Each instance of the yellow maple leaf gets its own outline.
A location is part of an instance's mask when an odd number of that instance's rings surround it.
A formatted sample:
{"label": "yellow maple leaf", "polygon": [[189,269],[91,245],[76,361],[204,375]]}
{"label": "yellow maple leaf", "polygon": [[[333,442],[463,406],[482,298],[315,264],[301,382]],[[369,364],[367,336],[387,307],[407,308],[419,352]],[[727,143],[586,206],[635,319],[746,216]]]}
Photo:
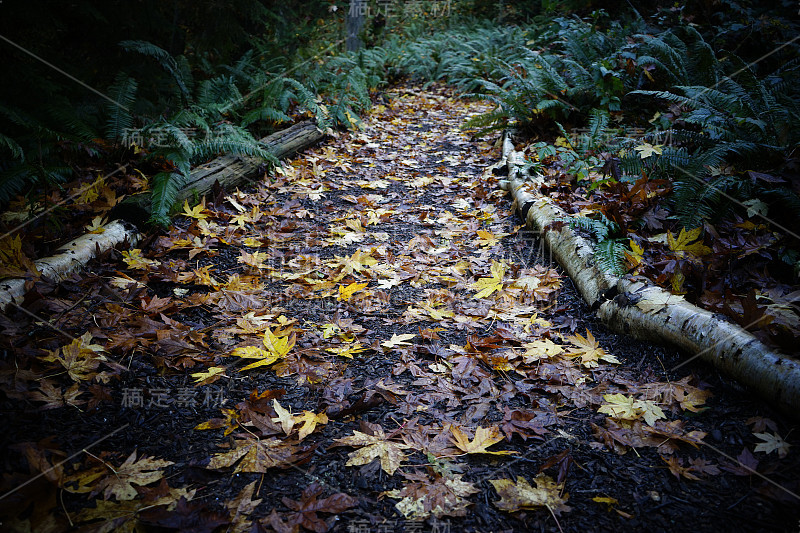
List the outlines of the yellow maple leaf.
{"label": "yellow maple leaf", "polygon": [[492,277],[488,278],[479,278],[477,282],[473,284],[473,288],[479,291],[473,298],[478,299],[484,298],[489,296],[494,292],[502,290],[503,286],[503,278],[505,274],[505,267],[503,264],[493,260],[490,272],[491,270]]}
{"label": "yellow maple leaf", "polygon": [[54,352],[50,352],[51,355],[42,358],[46,360],[60,363],[73,381],[87,381],[97,376],[97,370],[100,364],[106,360],[105,356],[101,355],[104,349],[101,345],[91,344],[92,336],[90,332],[86,332],[83,336],[74,340],[69,344]]}
{"label": "yellow maple leaf", "polygon": [[641,410],[643,418],[648,425],[653,426],[657,420],[666,418],[666,417],[662,409],[652,400],[636,400],[635,407]]}
{"label": "yellow maple leaf", "polygon": [[609,362],[618,364],[620,363],[613,355],[609,354],[602,349],[589,330],[586,330],[587,335],[585,338],[579,334],[567,337],[566,340],[575,346],[566,353],[570,357],[580,357],[582,365],[588,368],[592,368],[598,366],[598,360],[603,360]]}
{"label": "yellow maple leaf", "polygon": [[39,273],[33,261],[26,256],[22,249],[22,242],[20,234],[13,237],[7,237],[0,240],[0,278],[24,276],[28,272],[32,272],[38,277]]}
{"label": "yellow maple leaf", "polygon": [[508,233],[500,233],[496,235],[488,231],[482,230],[477,230],[478,239],[476,241],[477,245],[487,247],[491,247],[499,243],[499,240],[503,237],[508,235]]}
{"label": "yellow maple leaf", "polygon": [[356,342],[355,344],[332,348],[326,348],[326,352],[327,351],[335,355],[351,359],[353,359],[355,355],[366,350],[368,348],[363,347],[360,343]]}
{"label": "yellow maple leaf", "polygon": [[232,356],[249,359],[257,359],[257,361],[246,366],[238,371],[240,372],[262,366],[266,366],[272,364],[289,353],[295,344],[296,338],[294,332],[287,336],[277,337],[268,327],[264,334],[262,342],[265,348],[254,346],[247,346],[234,349],[231,354]]}
{"label": "yellow maple leaf", "polygon": [[184,203],[184,210],[182,214],[188,217],[200,220],[209,217],[204,213],[205,209],[205,199],[203,198],[202,202],[193,208],[190,207],[188,203],[188,198]]}
{"label": "yellow maple leaf", "polygon": [[644,142],[643,144],[633,148],[638,152],[641,159],[645,159],[652,156],[656,154],[661,156],[662,152],[662,148],[661,145],[654,145]]}
{"label": "yellow maple leaf", "polygon": [[151,458],[144,456],[137,460],[135,449],[124,463],[115,468],[111,468],[105,477],[101,479],[95,488],[95,492],[102,492],[106,500],[113,496],[119,501],[133,500],[139,494],[133,485],[144,486],[162,479],[164,475],[163,468],[175,464],[170,461]]}
{"label": "yellow maple leaf", "polygon": [[241,250],[239,259],[237,259],[239,263],[242,263],[254,269],[265,269],[269,267],[263,262],[270,258],[266,252],[259,252],[257,251],[250,253],[244,250]]}
{"label": "yellow maple leaf", "polygon": [[700,239],[702,227],[698,227],[688,231],[683,227],[676,239],[671,232],[667,232],[667,243],[670,249],[678,255],[683,257],[687,253],[698,257],[710,254],[712,252],[711,248],[702,244],[702,239]]}
{"label": "yellow maple leaf", "polygon": [[212,383],[216,381],[225,375],[224,373],[226,369],[225,367],[215,367],[217,366],[208,368],[205,372],[200,372],[191,374],[191,377],[194,378],[196,386],[203,385]]}
{"label": "yellow maple leaf", "polygon": [[636,304],[636,306],[645,312],[655,313],[663,309],[668,305],[673,304],[677,304],[685,300],[681,295],[674,295],[664,291],[654,292],[648,293],[646,297],[639,300]]}
{"label": "yellow maple leaf", "polygon": [[447,318],[454,318],[454,311],[447,309],[437,309],[431,305],[426,303],[422,303],[421,308],[428,312],[428,313],[433,320],[439,322]]}
{"label": "yellow maple leaf", "polygon": [[768,454],[774,451],[777,452],[780,458],[784,458],[787,454],[791,445],[788,443],[777,434],[763,433],[753,433],[756,437],[763,441],[763,442],[757,444],[755,448],[755,452],[763,452]]}
{"label": "yellow maple leaf", "polygon": [[130,249],[132,250],[122,252],[123,259],[129,268],[145,270],[149,270],[151,266],[158,265],[157,261],[152,260],[145,258],[141,255],[142,251],[141,249]]}
{"label": "yellow maple leaf", "polygon": [[225,418],[215,418],[199,424],[192,429],[198,430],[205,430],[225,428],[224,436],[226,436],[233,432],[239,426],[240,412],[235,409],[222,408],[221,410]]}
{"label": "yellow maple leaf", "polygon": [[636,399],[619,393],[607,394],[603,396],[604,400],[608,403],[602,405],[598,410],[599,413],[607,414],[612,417],[623,420],[634,420],[640,417],[642,410],[638,407]]}
{"label": "yellow maple leaf", "polygon": [[229,467],[238,462],[234,472],[264,473],[268,469],[274,467],[284,467],[292,463],[292,457],[296,450],[294,446],[275,438],[268,439],[246,439],[234,441],[234,449],[213,455],[206,469],[219,469]]}
{"label": "yellow maple leaf", "polygon": [[488,451],[486,448],[506,438],[500,432],[499,427],[484,428],[480,426],[476,429],[474,437],[471,442],[467,435],[458,427],[450,425],[449,429],[453,436],[451,440],[456,446],[467,454],[474,453],[479,453],[497,455],[508,455],[516,453],[512,451]]}
{"label": "yellow maple leaf", "polygon": [[639,246],[634,240],[630,239],[629,242],[630,250],[624,250],[625,259],[629,270],[636,270],[641,264],[643,260],[643,255],[644,251],[643,247]]}
{"label": "yellow maple leaf", "polygon": [[559,355],[564,352],[563,348],[549,339],[541,338],[528,343],[522,344],[526,351],[523,355],[524,362],[527,364],[541,359],[545,359]]}
{"label": "yellow maple leaf", "polygon": [[89,233],[94,234],[101,234],[105,232],[104,224],[106,224],[106,220],[104,216],[100,215],[93,218],[90,224],[85,226],[85,230]]}
{"label": "yellow maple leaf", "polygon": [[340,257],[336,256],[337,261],[344,267],[342,270],[348,274],[361,273],[366,268],[376,265],[378,261],[367,253],[363,253],[361,250],[357,250],[351,257]]}
{"label": "yellow maple leaf", "polygon": [[368,282],[360,283],[354,282],[345,287],[344,285],[340,285],[338,288],[339,293],[336,300],[343,301],[348,301],[352,297],[354,293],[363,289],[368,286]]}
{"label": "yellow maple leaf", "polygon": [[307,436],[313,432],[318,424],[322,424],[323,425],[328,423],[328,418],[325,412],[317,414],[310,411],[304,410],[302,415],[295,415],[294,420],[295,424],[302,424],[299,431],[298,440],[302,440]]}
{"label": "yellow maple leaf", "polygon": [[358,466],[367,464],[376,458],[380,458],[381,468],[388,474],[392,476],[406,457],[402,450],[410,448],[406,444],[394,442],[387,439],[382,429],[375,435],[370,435],[354,430],[354,435],[335,440],[338,444],[361,448],[349,454],[349,459],[345,466]]}
{"label": "yellow maple leaf", "polygon": [[592,501],[599,503],[603,503],[607,505],[609,510],[613,509],[613,506],[618,505],[618,500],[612,497],[607,497],[597,496],[592,498]]}

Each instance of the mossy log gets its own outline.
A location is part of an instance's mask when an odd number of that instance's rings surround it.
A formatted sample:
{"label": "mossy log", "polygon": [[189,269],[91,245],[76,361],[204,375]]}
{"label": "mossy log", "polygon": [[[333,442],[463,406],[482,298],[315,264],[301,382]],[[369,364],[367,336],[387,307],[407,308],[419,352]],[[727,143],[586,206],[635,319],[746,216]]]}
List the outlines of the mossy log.
{"label": "mossy log", "polygon": [[620,278],[603,271],[594,261],[594,247],[591,241],[580,236],[568,226],[553,223],[568,216],[563,210],[541,193],[535,179],[531,181],[521,171],[523,159],[506,135],[503,139],[503,160],[495,167],[506,169],[508,177],[500,181],[500,188],[510,192],[530,228],[538,233],[555,258],[575,283],[584,300],[597,309],[598,316],[610,329],[645,340],[670,343],[712,364],[720,370],[753,390],[781,410],[796,418],[800,417],[800,361],[774,352],[746,330],[703,310],[649,282],[626,275]]}
{"label": "mossy log", "polygon": [[[257,174],[264,161],[259,158],[233,155],[224,155],[193,169],[185,183],[181,187],[176,203],[181,206],[184,201],[202,197],[210,193],[215,183],[219,183],[223,188],[230,189],[240,185]],[[315,122],[310,120],[299,123],[261,139],[260,143],[278,159],[286,158],[316,143],[324,137],[324,133],[320,131]],[[112,211],[112,216],[125,219],[138,225],[148,222],[151,214],[151,197],[149,191],[128,197]]]}

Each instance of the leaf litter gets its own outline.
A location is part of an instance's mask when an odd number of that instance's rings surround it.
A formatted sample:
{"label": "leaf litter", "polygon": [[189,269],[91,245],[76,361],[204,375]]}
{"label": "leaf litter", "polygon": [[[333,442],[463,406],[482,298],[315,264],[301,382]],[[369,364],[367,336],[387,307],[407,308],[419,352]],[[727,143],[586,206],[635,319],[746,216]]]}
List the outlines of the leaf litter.
{"label": "leaf litter", "polygon": [[[0,504],[4,524],[17,531],[132,531],[136,528],[196,531],[443,531],[487,531],[653,529],[670,522],[675,528],[758,530],[795,526],[798,463],[792,424],[702,364],[682,374],[666,371],[682,359],[675,351],[613,335],[600,326],[523,227],[486,167],[499,157],[496,145],[471,140],[460,124],[487,106],[459,99],[435,84],[425,91],[412,86],[388,91],[361,130],[342,133],[247,190],[222,192],[194,207],[187,203],[169,232],[154,237],[140,249],[111,254],[57,286],[40,285],[30,309],[59,328],[22,313],[2,318],[10,354],[0,370],[9,422],[3,443],[5,461]],[[695,233],[665,234],[664,244],[686,261],[708,252]]]}

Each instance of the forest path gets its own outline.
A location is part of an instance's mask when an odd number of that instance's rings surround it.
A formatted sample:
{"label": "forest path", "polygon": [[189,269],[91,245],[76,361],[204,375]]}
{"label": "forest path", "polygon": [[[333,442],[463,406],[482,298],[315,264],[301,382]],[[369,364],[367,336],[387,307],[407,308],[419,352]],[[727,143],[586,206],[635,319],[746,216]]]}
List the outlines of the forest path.
{"label": "forest path", "polygon": [[169,232],[116,260],[113,255],[56,291],[45,308],[56,326],[76,338],[71,345],[42,325],[35,343],[20,336],[23,356],[3,374],[14,381],[7,411],[13,419],[3,447],[16,450],[1,495],[26,479],[27,464],[41,470],[114,431],[108,439],[0,503],[21,525],[39,526],[18,512],[30,501],[41,501],[36,520],[52,520],[52,531],[67,530],[70,522],[91,528],[132,528],[135,523],[211,531],[292,531],[298,527],[316,531],[512,531],[771,530],[795,527],[798,513],[784,491],[750,475],[741,463],[765,472],[784,488],[799,477],[797,455],[753,454],[756,432],[786,431],[785,422],[760,417],[767,410],[703,366],[703,377],[665,374],[681,357],[674,351],[614,335],[598,325],[569,284],[539,251],[486,167],[498,159],[500,151],[460,130],[467,117],[488,110],[485,104],[459,100],[441,86],[392,88],[366,119],[363,131],[346,133],[292,161],[280,175],[186,210]]}

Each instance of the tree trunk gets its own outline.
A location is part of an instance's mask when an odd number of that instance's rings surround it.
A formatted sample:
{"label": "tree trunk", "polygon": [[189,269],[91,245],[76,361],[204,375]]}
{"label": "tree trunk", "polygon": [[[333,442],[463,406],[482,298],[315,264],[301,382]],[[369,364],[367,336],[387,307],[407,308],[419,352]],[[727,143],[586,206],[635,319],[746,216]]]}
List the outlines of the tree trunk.
{"label": "tree trunk", "polygon": [[[210,193],[215,182],[227,188],[236,187],[251,178],[258,170],[263,161],[258,158],[232,155],[224,155],[194,169],[180,191],[177,200],[178,205],[195,197],[201,197]],[[260,141],[274,155],[279,159],[287,157],[319,141],[324,135],[317,127],[314,121],[309,120],[297,124],[264,138]],[[151,197],[149,193],[142,193],[127,198],[112,211],[112,216],[122,218],[138,225],[145,223],[151,216]]]}
{"label": "tree trunk", "polygon": [[[520,175],[523,157],[515,151],[507,134],[503,140],[503,159],[494,168],[507,168],[508,178],[500,181],[500,187],[510,192],[530,228],[538,232],[557,260],[573,280],[585,301],[594,307],[599,304],[598,315],[611,329],[645,340],[667,342],[711,363],[724,372],[756,391],[763,397],[791,416],[800,418],[800,362],[772,351],[751,334],[738,326],[723,320],[650,283],[625,277],[619,278],[603,271],[594,262],[594,247],[590,241],[578,235],[566,225],[556,229],[548,226],[567,214],[541,193],[536,185]],[[601,302],[603,295],[616,294],[615,298]]]}
{"label": "tree trunk", "polygon": [[[90,260],[96,256],[98,250],[102,252],[114,247],[127,241],[132,247],[138,242],[139,234],[135,227],[122,221],[114,221],[104,226],[104,231],[100,233],[85,234],[62,246],[56,255],[35,261],[36,268],[42,276],[57,280],[61,280],[68,274],[84,266]],[[5,311],[10,304],[20,302],[25,293],[25,279],[15,278],[0,281],[0,311]]]}
{"label": "tree trunk", "polygon": [[350,0],[349,9],[346,19],[346,49],[348,52],[353,51],[358,51],[362,45],[359,35],[364,25],[366,12],[368,5],[367,0]]}

